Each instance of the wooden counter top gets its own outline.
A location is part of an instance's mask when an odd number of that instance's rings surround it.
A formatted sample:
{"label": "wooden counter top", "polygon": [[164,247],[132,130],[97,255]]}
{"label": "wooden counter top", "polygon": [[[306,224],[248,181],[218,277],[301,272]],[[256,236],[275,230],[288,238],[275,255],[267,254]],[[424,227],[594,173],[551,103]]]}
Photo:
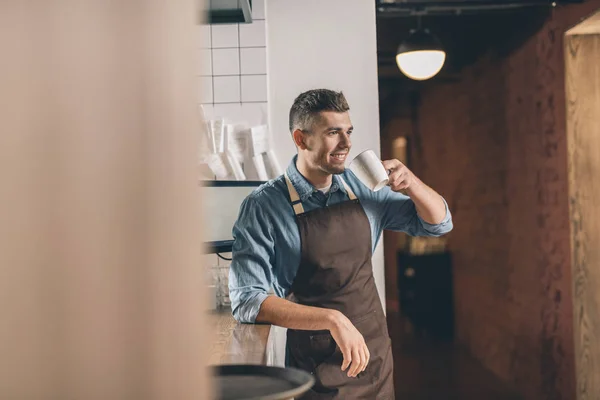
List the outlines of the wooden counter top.
{"label": "wooden counter top", "polygon": [[213,333],[212,344],[210,347],[209,365],[227,364],[267,364],[267,350],[271,325],[265,324],[240,324],[232,317],[230,308],[211,312],[209,319]]}

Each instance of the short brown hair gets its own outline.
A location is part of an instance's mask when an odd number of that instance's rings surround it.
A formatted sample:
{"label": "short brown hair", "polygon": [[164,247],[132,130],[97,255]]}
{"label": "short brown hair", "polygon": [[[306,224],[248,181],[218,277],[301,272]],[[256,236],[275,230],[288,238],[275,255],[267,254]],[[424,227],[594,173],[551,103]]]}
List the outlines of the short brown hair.
{"label": "short brown hair", "polygon": [[327,89],[314,89],[302,93],[296,97],[290,110],[289,119],[289,128],[291,133],[296,129],[309,130],[314,122],[314,118],[322,111],[326,111],[345,112],[349,110],[349,106],[343,93]]}

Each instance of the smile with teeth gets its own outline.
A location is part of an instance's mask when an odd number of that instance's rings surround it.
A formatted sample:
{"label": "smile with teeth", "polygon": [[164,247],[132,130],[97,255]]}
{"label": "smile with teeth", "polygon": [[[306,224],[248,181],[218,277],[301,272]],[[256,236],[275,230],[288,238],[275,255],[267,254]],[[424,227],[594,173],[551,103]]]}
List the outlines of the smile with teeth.
{"label": "smile with teeth", "polygon": [[336,154],[330,154],[333,158],[339,161],[343,161],[346,157],[347,153],[338,153]]}

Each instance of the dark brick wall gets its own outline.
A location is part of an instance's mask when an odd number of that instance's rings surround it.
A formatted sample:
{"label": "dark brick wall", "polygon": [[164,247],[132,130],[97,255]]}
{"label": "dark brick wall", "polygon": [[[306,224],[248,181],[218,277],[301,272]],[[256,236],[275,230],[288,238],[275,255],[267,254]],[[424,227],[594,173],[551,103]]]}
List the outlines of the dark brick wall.
{"label": "dark brick wall", "polygon": [[453,212],[455,229],[449,236],[449,246],[454,258],[456,321],[457,339],[487,367],[504,380],[511,383],[528,399],[575,399],[575,384],[569,236],[563,40],[564,32],[580,19],[600,7],[600,0],[591,0],[585,3],[558,8],[539,31],[511,54],[500,57],[488,54],[463,71],[459,82],[429,86],[420,93],[417,122],[413,128],[411,144],[411,167],[421,178],[445,196]]}

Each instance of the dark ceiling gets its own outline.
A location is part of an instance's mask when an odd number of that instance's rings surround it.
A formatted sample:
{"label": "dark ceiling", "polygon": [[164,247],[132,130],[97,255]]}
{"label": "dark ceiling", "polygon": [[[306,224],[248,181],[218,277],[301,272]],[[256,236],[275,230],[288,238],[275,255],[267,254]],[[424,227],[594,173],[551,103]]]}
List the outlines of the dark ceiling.
{"label": "dark ceiling", "polygon": [[[428,29],[439,38],[446,50],[447,60],[441,72],[429,82],[451,81],[459,79],[461,69],[472,63],[484,54],[489,53],[501,55],[512,51],[538,30],[550,16],[554,9],[550,1],[513,0],[497,1],[476,0],[453,1],[443,1],[423,0],[409,1],[377,0],[377,37],[379,78],[381,83],[404,86],[419,84],[404,77],[396,66],[395,57],[397,47],[420,22],[421,26]],[[566,2],[562,0],[555,6],[562,7]],[[583,0],[570,0],[569,3]]]}
{"label": "dark ceiling", "polygon": [[[383,126],[401,111],[409,116],[414,112],[421,89],[434,85],[459,81],[461,77],[461,70],[485,55],[502,57],[516,49],[543,26],[544,22],[550,18],[556,7],[563,7],[568,3],[581,2],[585,0],[559,0],[554,6],[550,0],[461,0],[415,0],[411,1],[393,0],[377,0],[377,35],[380,112],[380,121]],[[408,79],[398,69],[395,59],[397,47],[419,23],[439,38],[446,51],[447,57],[445,64],[440,73],[430,80],[419,82]]]}

